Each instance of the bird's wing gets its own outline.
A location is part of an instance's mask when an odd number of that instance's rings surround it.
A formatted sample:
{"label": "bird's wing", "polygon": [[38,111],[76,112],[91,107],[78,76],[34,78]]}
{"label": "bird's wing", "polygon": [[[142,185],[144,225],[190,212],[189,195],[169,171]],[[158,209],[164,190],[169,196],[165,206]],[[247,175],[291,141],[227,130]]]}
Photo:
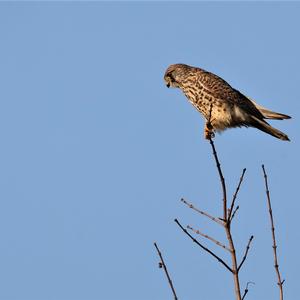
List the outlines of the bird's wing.
{"label": "bird's wing", "polygon": [[253,100],[251,98],[247,97],[256,107],[263,115],[265,119],[273,119],[280,120],[289,119],[292,118],[288,115],[272,111],[258,104]]}
{"label": "bird's wing", "polygon": [[252,115],[256,117],[261,120],[265,119],[263,115],[259,110],[250,99],[249,99],[240,92],[232,87],[224,80],[218,76],[214,74],[204,70],[200,70],[199,79],[209,93],[220,101],[230,103],[233,105],[237,105],[247,113]]}

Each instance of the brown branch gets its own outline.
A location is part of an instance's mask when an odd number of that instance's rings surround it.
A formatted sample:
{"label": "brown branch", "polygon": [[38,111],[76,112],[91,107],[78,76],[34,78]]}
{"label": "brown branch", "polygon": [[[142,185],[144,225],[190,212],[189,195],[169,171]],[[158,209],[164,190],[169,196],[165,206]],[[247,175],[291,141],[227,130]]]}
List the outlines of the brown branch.
{"label": "brown branch", "polygon": [[223,195],[223,218],[225,223],[224,227],[229,247],[231,254],[232,267],[231,269],[233,274],[234,284],[235,290],[236,300],[241,300],[241,294],[240,287],[238,270],[236,253],[234,244],[230,228],[230,221],[227,214],[228,213],[227,208],[227,201],[226,186],[224,177],[222,172],[221,167],[215,147],[212,138],[209,138],[216,164],[220,179]]}
{"label": "brown branch", "polygon": [[155,241],[154,244],[154,245],[160,258],[160,262],[159,265],[160,269],[162,266],[163,268],[168,280],[168,282],[172,291],[174,298],[174,300],[178,300],[178,298],[176,294],[176,292],[171,279],[167,269],[167,267],[162,256],[161,252],[158,247]]}
{"label": "brown branch", "polygon": [[253,235],[252,235],[249,240],[246,248],[244,256],[241,262],[238,267],[238,273],[241,268],[247,257],[250,247],[250,245],[254,237]]}
{"label": "brown branch", "polygon": [[273,218],[271,203],[269,187],[268,186],[268,180],[264,165],[262,165],[263,174],[265,182],[266,193],[268,206],[270,219],[271,224],[271,228],[273,244],[274,263],[274,267],[277,275],[278,280],[278,284],[277,282],[279,288],[280,300],[283,300],[283,286],[284,280],[281,279],[281,275],[279,269],[277,254],[277,248],[275,236],[275,230]]}
{"label": "brown branch", "polygon": [[222,172],[221,167],[216,150],[214,144],[213,140],[210,137],[209,141],[211,145],[216,164],[220,179],[223,195],[223,218],[224,222],[227,222],[227,197],[225,180]]}
{"label": "brown branch", "polygon": [[191,230],[195,233],[200,235],[208,239],[224,249],[225,249],[230,252],[230,249],[226,246],[217,240],[211,237],[206,234],[205,234],[200,231],[195,229],[188,225],[187,228]]}
{"label": "brown branch", "polygon": [[188,202],[184,199],[183,198],[180,200],[190,208],[194,210],[202,215],[206,216],[207,217],[213,221],[223,226],[224,226],[224,222],[218,218],[214,217],[209,214],[205,212],[200,210],[197,208],[192,204]]}
{"label": "brown branch", "polygon": [[231,268],[218,256],[209,249],[208,248],[204,246],[191,235],[189,233],[180,223],[177,219],[174,219],[175,223],[181,228],[183,232],[191,238],[193,242],[197,244],[200,247],[211,255],[215,258],[228,269],[231,273],[233,272]]}
{"label": "brown branch", "polygon": [[243,181],[244,175],[246,171],[246,168],[244,168],[238,184],[235,192],[232,199],[231,206],[229,210],[229,214],[228,218],[229,222],[231,221],[231,217],[233,210],[235,202],[236,199],[241,185]]}

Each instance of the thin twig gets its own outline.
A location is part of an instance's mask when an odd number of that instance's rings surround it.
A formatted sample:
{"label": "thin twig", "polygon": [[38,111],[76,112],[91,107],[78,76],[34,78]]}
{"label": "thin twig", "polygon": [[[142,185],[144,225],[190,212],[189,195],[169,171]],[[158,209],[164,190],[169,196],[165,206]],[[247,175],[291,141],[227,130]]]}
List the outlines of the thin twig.
{"label": "thin twig", "polygon": [[253,282],[247,282],[246,287],[244,293],[242,297],[242,300],[244,300],[244,299],[248,292],[249,291],[248,286],[250,284],[256,284]]}
{"label": "thin twig", "polygon": [[200,231],[195,229],[188,225],[187,228],[191,230],[195,233],[200,235],[208,239],[224,249],[225,249],[230,252],[230,249],[226,246],[217,240],[211,237],[206,234],[205,234]]}
{"label": "thin twig", "polygon": [[194,242],[204,250],[210,254],[215,258],[228,269],[231,273],[233,272],[231,268],[218,256],[206,247],[204,246],[199,242],[191,235],[189,233],[180,223],[177,219],[174,219],[175,223],[181,228],[184,233],[190,237],[193,241]]}
{"label": "thin twig", "polygon": [[160,263],[159,265],[161,268],[162,266],[167,277],[168,281],[169,284],[174,296],[174,300],[178,300],[178,298],[176,294],[176,292],[171,279],[169,273],[167,269],[167,267],[162,256],[161,252],[158,247],[156,242],[154,242],[154,245],[160,258]]}
{"label": "thin twig", "polygon": [[220,178],[223,195],[223,218],[224,222],[227,222],[227,197],[225,180],[222,172],[221,167],[216,150],[214,144],[213,140],[210,138],[209,140],[211,145],[217,168],[219,175]]}
{"label": "thin twig", "polygon": [[224,222],[218,218],[214,217],[209,214],[205,212],[200,210],[197,208],[192,204],[188,202],[183,198],[180,200],[190,208],[194,210],[202,215],[206,216],[207,217],[213,221],[223,226],[224,226]]}
{"label": "thin twig", "polygon": [[235,192],[232,199],[231,206],[229,210],[229,214],[228,219],[230,223],[230,221],[233,210],[235,202],[236,199],[241,185],[243,181],[244,175],[246,171],[246,168],[244,168],[238,184]]}
{"label": "thin twig", "polygon": [[233,212],[229,221],[231,224],[231,222],[233,219],[235,215],[239,208],[239,206],[237,206]]}
{"label": "thin twig", "polygon": [[268,206],[270,218],[273,244],[274,263],[274,267],[277,275],[278,281],[277,285],[278,284],[280,296],[280,300],[283,300],[283,286],[284,280],[281,279],[281,275],[279,269],[277,254],[277,248],[275,236],[275,230],[273,218],[271,203],[270,197],[270,193],[268,185],[268,181],[267,176],[264,165],[262,165],[262,167],[265,183],[266,193]]}
{"label": "thin twig", "polygon": [[247,257],[250,247],[250,245],[254,237],[253,235],[252,235],[249,240],[246,248],[244,256],[241,262],[238,267],[238,273],[241,268]]}

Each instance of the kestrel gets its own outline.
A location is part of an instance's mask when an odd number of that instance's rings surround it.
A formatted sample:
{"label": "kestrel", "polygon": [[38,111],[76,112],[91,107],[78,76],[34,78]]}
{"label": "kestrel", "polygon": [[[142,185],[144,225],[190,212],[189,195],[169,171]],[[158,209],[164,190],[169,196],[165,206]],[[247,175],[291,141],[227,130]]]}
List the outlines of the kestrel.
{"label": "kestrel", "polygon": [[267,123],[264,119],[273,119],[280,120],[292,118],[290,116],[283,114],[271,111],[259,105],[240,92],[229,85],[225,80],[214,74],[199,68],[190,66],[183,64],[173,64],[168,67],[165,73],[164,78],[167,87],[176,87],[181,89],[191,104],[203,115],[206,120],[205,131],[205,138],[209,139],[214,136],[214,132],[220,132],[228,128],[241,127],[254,127],[282,140],[289,141],[288,136],[279,130],[274,128]]}

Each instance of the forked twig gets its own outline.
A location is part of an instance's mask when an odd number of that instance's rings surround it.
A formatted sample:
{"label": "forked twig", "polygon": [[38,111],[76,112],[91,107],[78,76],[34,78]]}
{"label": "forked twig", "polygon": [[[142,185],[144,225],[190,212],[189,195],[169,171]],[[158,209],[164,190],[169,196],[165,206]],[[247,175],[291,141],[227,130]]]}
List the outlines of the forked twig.
{"label": "forked twig", "polygon": [[249,240],[246,248],[244,256],[241,262],[238,267],[238,271],[240,270],[247,257],[250,247],[250,245],[254,237],[253,235],[252,235]]}
{"label": "forked twig", "polygon": [[218,218],[214,217],[207,213],[201,210],[200,210],[197,208],[192,204],[187,201],[183,198],[180,200],[190,208],[194,210],[202,215],[206,216],[207,217],[213,221],[219,224],[220,225],[224,226],[224,222]]}
{"label": "forked twig", "polygon": [[165,263],[160,250],[159,249],[156,242],[154,242],[154,245],[160,258],[160,260],[159,267],[164,269],[164,271],[168,280],[168,282],[172,291],[174,298],[174,300],[178,300],[178,298],[176,294],[176,292],[171,279]]}
{"label": "forked twig", "polygon": [[271,205],[270,194],[268,184],[268,180],[264,165],[262,165],[262,167],[265,183],[266,193],[268,206],[270,219],[271,224],[271,228],[273,244],[274,263],[274,267],[277,275],[278,280],[278,284],[277,282],[279,288],[280,300],[283,300],[283,286],[284,280],[281,279],[281,275],[279,269],[277,254],[277,247],[275,235],[275,230],[273,218],[272,209]]}
{"label": "forked twig", "polygon": [[215,258],[228,269],[231,273],[233,272],[231,268],[227,265],[227,263],[214,253],[211,250],[204,246],[191,235],[189,233],[180,223],[177,219],[174,219],[175,223],[181,228],[183,232],[191,238],[193,242],[194,242],[204,250],[214,257]]}
{"label": "forked twig", "polygon": [[222,248],[225,249],[230,252],[230,249],[226,246],[217,240],[213,238],[208,235],[203,233],[200,231],[195,229],[188,225],[187,228],[191,230],[195,233],[200,235],[208,239],[216,244]]}

